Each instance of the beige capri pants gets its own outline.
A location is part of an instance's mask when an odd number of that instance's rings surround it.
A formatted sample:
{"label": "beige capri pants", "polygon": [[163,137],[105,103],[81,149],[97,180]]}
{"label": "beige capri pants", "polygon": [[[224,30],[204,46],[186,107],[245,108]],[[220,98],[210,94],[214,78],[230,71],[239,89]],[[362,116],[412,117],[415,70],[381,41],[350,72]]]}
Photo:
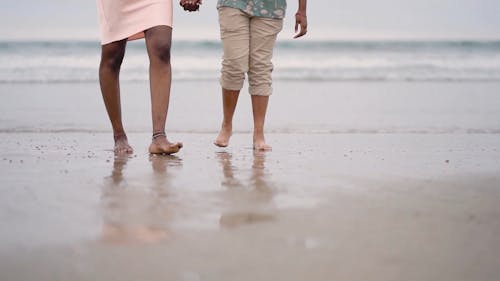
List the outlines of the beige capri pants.
{"label": "beige capri pants", "polygon": [[282,30],[283,20],[260,17],[253,17],[238,9],[227,7],[221,7],[218,9],[219,15],[220,33],[224,52],[223,57],[220,82],[223,89],[240,91],[242,89],[246,73],[248,74],[249,84],[249,91],[250,95],[269,96],[272,94],[272,77],[273,65],[271,61],[274,47],[278,33]]}

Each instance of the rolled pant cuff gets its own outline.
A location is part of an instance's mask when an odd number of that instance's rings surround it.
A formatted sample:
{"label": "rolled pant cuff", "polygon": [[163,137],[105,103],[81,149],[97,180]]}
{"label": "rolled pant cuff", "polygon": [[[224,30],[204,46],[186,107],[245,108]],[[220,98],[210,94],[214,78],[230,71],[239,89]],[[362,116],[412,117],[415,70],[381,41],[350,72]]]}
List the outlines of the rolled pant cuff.
{"label": "rolled pant cuff", "polygon": [[251,86],[249,87],[249,91],[250,95],[261,96],[268,96],[272,95],[273,90],[271,85],[263,84],[265,85]]}
{"label": "rolled pant cuff", "polygon": [[242,89],[243,87],[244,81],[240,82],[242,83],[237,83],[229,81],[222,79],[220,79],[220,84],[222,88],[227,90],[238,91]]}

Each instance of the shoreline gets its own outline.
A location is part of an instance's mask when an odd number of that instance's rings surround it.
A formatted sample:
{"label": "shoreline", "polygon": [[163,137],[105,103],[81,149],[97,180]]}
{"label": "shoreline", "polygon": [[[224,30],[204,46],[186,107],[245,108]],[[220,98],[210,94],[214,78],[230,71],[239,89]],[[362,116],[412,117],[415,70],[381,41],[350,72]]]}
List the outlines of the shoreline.
{"label": "shoreline", "polygon": [[[338,133],[483,133],[497,133],[500,129],[500,96],[496,94],[500,91],[500,83],[359,83],[355,82],[331,83],[314,83],[277,81],[274,85],[274,93],[270,100],[265,130],[274,133],[313,133],[317,132]],[[111,130],[97,84],[0,84],[2,96],[0,123],[0,131],[52,132],[63,131],[105,132]],[[173,82],[167,127],[167,131],[204,133],[218,131],[221,120],[220,87],[218,82]],[[130,132],[150,132],[149,87],[147,83],[122,83],[122,107],[125,129]],[[235,132],[250,132],[252,128],[250,100],[244,85],[234,122]]]}

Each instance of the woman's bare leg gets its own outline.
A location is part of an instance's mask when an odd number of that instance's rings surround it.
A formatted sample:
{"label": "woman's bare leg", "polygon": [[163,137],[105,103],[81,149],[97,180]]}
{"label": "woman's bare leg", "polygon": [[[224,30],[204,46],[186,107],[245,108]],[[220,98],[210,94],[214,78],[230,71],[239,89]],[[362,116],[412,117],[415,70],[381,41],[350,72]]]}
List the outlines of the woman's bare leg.
{"label": "woman's bare leg", "polygon": [[229,140],[232,134],[232,123],[234,114],[238,99],[240,91],[238,90],[229,90],[222,88],[223,110],[223,120],[222,124],[221,129],[214,143],[216,146],[223,147],[227,147],[229,143]]}
{"label": "woman's bare leg", "polygon": [[133,149],[128,143],[127,137],[122,123],[120,97],[119,75],[121,66],[125,52],[126,44],[126,40],[114,42],[102,46],[101,60],[99,70],[99,77],[101,90],[108,115],[112,125],[115,144],[114,151],[117,154],[132,153]]}
{"label": "woman's bare leg", "polygon": [[168,110],[171,85],[171,74],[170,53],[172,28],[168,26],[157,26],[145,31],[146,44],[150,62],[150,78],[151,98],[152,114],[153,130],[154,138],[149,148],[149,152],[155,154],[170,154],[178,152],[182,147],[182,143],[178,142],[173,143],[169,142],[165,133],[165,127]]}
{"label": "woman's bare leg", "polygon": [[271,150],[272,148],[271,146],[266,144],[264,134],[264,127],[265,119],[269,98],[269,96],[264,96],[252,95],[251,97],[253,113],[254,123],[254,130],[253,137],[254,149],[259,150]]}

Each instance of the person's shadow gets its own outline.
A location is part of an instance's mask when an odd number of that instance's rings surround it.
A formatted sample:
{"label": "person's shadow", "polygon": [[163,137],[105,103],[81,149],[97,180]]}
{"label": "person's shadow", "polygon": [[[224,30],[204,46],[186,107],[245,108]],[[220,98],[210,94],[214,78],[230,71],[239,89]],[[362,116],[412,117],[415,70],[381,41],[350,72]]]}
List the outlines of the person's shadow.
{"label": "person's shadow", "polygon": [[217,157],[221,166],[223,177],[221,185],[227,189],[227,203],[229,207],[221,216],[219,221],[220,227],[231,228],[237,227],[245,225],[272,221],[275,219],[272,202],[274,194],[268,172],[265,165],[266,156],[265,152],[254,151],[253,156],[253,161],[249,178],[245,180],[240,179],[235,175],[239,172],[232,162],[233,155],[227,152],[217,152]]}
{"label": "person's shadow", "polygon": [[168,239],[172,233],[168,227],[173,215],[172,208],[168,202],[170,176],[168,172],[169,167],[176,166],[183,166],[180,158],[173,156],[150,156],[150,161],[153,171],[152,178],[144,177],[135,182],[127,181],[126,170],[129,156],[122,156],[114,159],[111,175],[104,179],[105,183],[102,189],[102,210],[103,220],[100,240],[105,243],[123,244],[130,243],[156,243]]}

